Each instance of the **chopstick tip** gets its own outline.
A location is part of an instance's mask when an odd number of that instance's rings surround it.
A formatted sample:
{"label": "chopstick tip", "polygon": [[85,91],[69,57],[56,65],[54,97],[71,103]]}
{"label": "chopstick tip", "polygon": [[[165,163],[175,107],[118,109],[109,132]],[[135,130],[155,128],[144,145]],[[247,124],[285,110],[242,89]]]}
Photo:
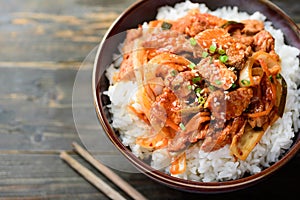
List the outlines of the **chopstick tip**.
{"label": "chopstick tip", "polygon": [[62,159],[66,157],[67,153],[65,151],[61,151],[59,156],[61,157],[59,158],[63,158]]}
{"label": "chopstick tip", "polygon": [[78,142],[73,141],[72,144],[73,147],[79,144],[76,143]]}

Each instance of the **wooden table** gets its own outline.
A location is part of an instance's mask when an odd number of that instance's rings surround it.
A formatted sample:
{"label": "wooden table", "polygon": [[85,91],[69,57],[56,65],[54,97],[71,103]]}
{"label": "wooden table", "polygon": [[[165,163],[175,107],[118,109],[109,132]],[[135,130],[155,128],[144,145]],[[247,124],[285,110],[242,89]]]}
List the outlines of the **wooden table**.
{"label": "wooden table", "polygon": [[[84,97],[72,106],[72,98],[73,86],[77,73],[86,57],[99,43],[103,35],[116,17],[135,0],[48,0],[0,0],[0,143],[0,199],[107,199],[106,196],[89,183],[59,158],[59,154],[62,150],[66,150],[77,160],[103,178],[104,177],[72,151],[71,143],[75,141],[81,144],[73,118],[73,109],[91,109]],[[267,194],[269,198],[288,198],[292,195],[297,195],[299,187],[300,152],[299,154],[277,173],[266,180],[250,188],[230,193],[211,195],[186,193],[172,189],[151,180],[142,174],[124,173],[116,170],[117,173],[150,199],[259,199]],[[300,5],[293,0],[273,0],[279,6],[298,23],[300,23]],[[89,119],[81,119],[83,123],[77,124],[81,131],[91,132],[96,130],[94,126],[89,126]],[[87,82],[82,88],[89,87]]]}

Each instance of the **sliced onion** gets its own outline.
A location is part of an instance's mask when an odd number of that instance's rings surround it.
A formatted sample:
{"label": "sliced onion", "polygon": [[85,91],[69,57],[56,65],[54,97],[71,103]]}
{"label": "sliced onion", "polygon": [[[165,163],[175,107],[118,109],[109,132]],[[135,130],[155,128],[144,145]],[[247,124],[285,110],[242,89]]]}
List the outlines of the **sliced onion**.
{"label": "sliced onion", "polygon": [[147,137],[139,137],[136,139],[136,143],[145,148],[152,149],[158,149],[166,147],[168,143],[168,139],[165,135],[164,133],[160,132],[159,131],[156,135],[152,135]]}
{"label": "sliced onion", "polygon": [[287,84],[284,78],[281,76],[280,80],[280,84],[277,85],[277,90],[276,105],[278,108],[278,112],[277,112],[280,118],[281,116],[282,118],[284,111],[286,102],[287,92]]}
{"label": "sliced onion", "polygon": [[267,68],[265,70],[263,67],[263,69],[268,76],[271,75],[277,75],[281,70],[281,66],[279,62],[272,57],[269,53],[261,51],[260,51],[253,53],[252,58],[256,61],[263,60],[266,64]]}
{"label": "sliced onion", "polygon": [[253,85],[254,85],[254,81],[252,75],[252,67],[254,63],[254,60],[251,58],[250,58],[246,61],[245,66],[240,72],[239,77],[239,83],[240,87],[249,87]]}
{"label": "sliced onion", "polygon": [[257,67],[253,68],[252,69],[252,73],[253,85],[259,85],[263,76],[264,73],[262,69],[263,68]]}
{"label": "sliced onion", "polygon": [[231,153],[236,157],[240,159],[241,160],[246,160],[249,154],[257,144],[263,136],[264,132],[263,130],[253,130],[249,124],[245,127],[244,133],[241,135],[238,134],[233,137],[232,142],[230,146]]}
{"label": "sliced onion", "polygon": [[141,86],[143,81],[143,66],[147,61],[145,60],[146,56],[145,57],[146,52],[144,48],[143,49],[141,43],[140,39],[136,39],[134,42],[132,57],[133,55],[133,66],[134,72],[136,79],[137,82],[139,86]]}
{"label": "sliced onion", "polygon": [[172,175],[181,174],[184,172],[185,172],[186,168],[186,154],[184,153],[182,153],[179,157],[175,158],[175,159],[171,164],[170,168],[170,172]]}
{"label": "sliced onion", "polygon": [[[178,66],[186,67],[187,66],[190,64],[190,61],[183,57],[178,55],[166,52],[159,54],[153,58],[149,61],[149,64],[164,64],[171,63],[178,64]],[[177,69],[178,71],[182,71],[183,69],[183,68],[181,69]]]}

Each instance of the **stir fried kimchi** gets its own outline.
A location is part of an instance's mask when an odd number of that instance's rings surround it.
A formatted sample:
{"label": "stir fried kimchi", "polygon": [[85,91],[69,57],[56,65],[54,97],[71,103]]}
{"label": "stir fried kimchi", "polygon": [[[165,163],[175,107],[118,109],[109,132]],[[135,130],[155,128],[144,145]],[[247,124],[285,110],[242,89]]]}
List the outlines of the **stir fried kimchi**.
{"label": "stir fried kimchi", "polygon": [[[135,29],[128,30],[123,46],[123,59],[118,72],[114,77],[114,82],[125,81],[136,81],[139,87],[137,94],[136,102],[131,102],[128,106],[129,111],[138,117],[151,127],[151,131],[136,139],[136,143],[145,148],[153,150],[164,148],[172,155],[172,161],[170,169],[171,174],[179,174],[185,171],[186,149],[197,142],[203,151],[208,152],[218,150],[226,145],[230,145],[230,152],[236,159],[245,160],[267,130],[283,113],[286,95],[286,83],[280,74],[281,68],[280,59],[274,49],[274,38],[264,27],[263,22],[255,20],[230,21],[205,13],[201,13],[197,10],[191,10],[187,15],[176,20],[154,20],[149,22],[147,29],[140,26]],[[141,106],[137,109],[133,103],[137,103]]]}

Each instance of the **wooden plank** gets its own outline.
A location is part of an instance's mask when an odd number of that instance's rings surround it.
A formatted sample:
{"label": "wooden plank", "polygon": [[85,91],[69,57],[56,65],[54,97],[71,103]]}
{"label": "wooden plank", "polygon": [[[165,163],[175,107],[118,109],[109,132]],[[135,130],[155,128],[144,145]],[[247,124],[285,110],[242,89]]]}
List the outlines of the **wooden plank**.
{"label": "wooden plank", "polygon": [[[65,199],[69,199],[73,197],[76,199],[86,198],[95,199],[109,199],[98,191],[81,177],[65,163],[59,158],[59,155],[27,154],[14,154],[2,155],[0,157],[0,198],[26,197],[29,198]],[[200,194],[195,194],[178,191],[157,183],[141,174],[126,173],[115,170],[114,171],[150,199],[199,199],[199,197],[209,199],[228,199],[234,196],[244,199],[250,196],[254,199],[260,199],[261,192],[268,193],[268,197],[275,198],[276,196],[288,198],[294,195],[293,192],[297,190],[297,185],[288,184],[299,178],[297,170],[300,166],[300,163],[292,160],[287,166],[266,180],[260,183],[255,187],[245,190],[237,191],[233,193],[223,194],[216,194],[212,196]],[[98,176],[107,181],[111,184],[104,176],[85,162],[78,155],[71,155],[77,160],[91,170]],[[295,177],[287,176],[288,172],[295,172]]]}
{"label": "wooden plank", "polygon": [[[0,150],[14,150],[17,146],[19,150],[33,150],[68,149],[73,140],[79,140],[73,117],[73,109],[80,113],[81,117],[77,124],[86,133],[94,131],[98,131],[99,122],[95,113],[91,92],[86,91],[90,86],[92,80],[82,81],[78,90],[82,91],[83,95],[79,95],[76,104],[72,105],[72,98],[73,86],[77,71],[61,68],[57,69],[29,68],[17,68],[5,67],[0,69],[0,79],[4,82],[9,82],[13,80],[8,88],[7,85],[0,85],[0,117],[0,132],[3,138],[0,142]],[[81,71],[81,73],[85,73],[89,79],[92,71]]]}
{"label": "wooden plank", "polygon": [[[69,197],[78,195],[86,194],[97,194],[102,199],[106,199],[101,192],[97,191],[93,186],[89,184],[65,163],[59,158],[59,154],[54,155],[32,154],[15,154],[3,155],[0,155],[1,164],[0,162],[0,197],[37,196],[43,194],[48,198],[65,196],[69,193]],[[145,175],[139,174],[121,173],[116,171],[121,177],[128,179],[134,186],[141,185],[141,182],[147,183],[147,181],[143,181]],[[71,155],[77,160],[96,174],[102,179],[108,182],[113,187],[117,190],[116,186],[111,183],[100,173],[76,155]],[[126,196],[123,192],[119,191],[125,196]]]}
{"label": "wooden plank", "polygon": [[82,2],[74,0],[70,0],[58,1],[60,0],[48,1],[31,0],[25,5],[19,0],[13,0],[8,3],[4,0],[0,0],[0,19],[4,19],[1,24],[2,29],[0,33],[1,53],[1,61],[20,61],[24,62],[43,61],[75,61],[82,60],[94,47],[100,43],[102,36],[106,30],[122,11],[133,2],[133,0],[111,1],[98,1],[96,4],[91,1],[86,1]]}
{"label": "wooden plank", "polygon": [[[0,155],[1,162],[0,167],[0,197],[9,197],[13,198],[25,196],[33,198],[40,198],[45,197],[53,199],[54,198],[62,198],[65,196],[72,196],[78,198],[105,198],[105,196],[98,191],[92,186],[85,181],[82,177],[78,176],[76,172],[71,169],[61,160],[60,160],[58,155],[46,155],[34,154],[30,155],[26,154],[18,154],[14,155],[8,154],[10,155]],[[83,160],[74,155],[81,163]]]}
{"label": "wooden plank", "polygon": [[82,62],[77,61],[61,62],[42,61],[40,62],[29,62],[31,61],[26,62],[8,61],[0,61],[0,68],[13,68],[11,67],[18,68],[36,68],[40,70],[50,70],[67,69],[76,70],[80,69]]}

